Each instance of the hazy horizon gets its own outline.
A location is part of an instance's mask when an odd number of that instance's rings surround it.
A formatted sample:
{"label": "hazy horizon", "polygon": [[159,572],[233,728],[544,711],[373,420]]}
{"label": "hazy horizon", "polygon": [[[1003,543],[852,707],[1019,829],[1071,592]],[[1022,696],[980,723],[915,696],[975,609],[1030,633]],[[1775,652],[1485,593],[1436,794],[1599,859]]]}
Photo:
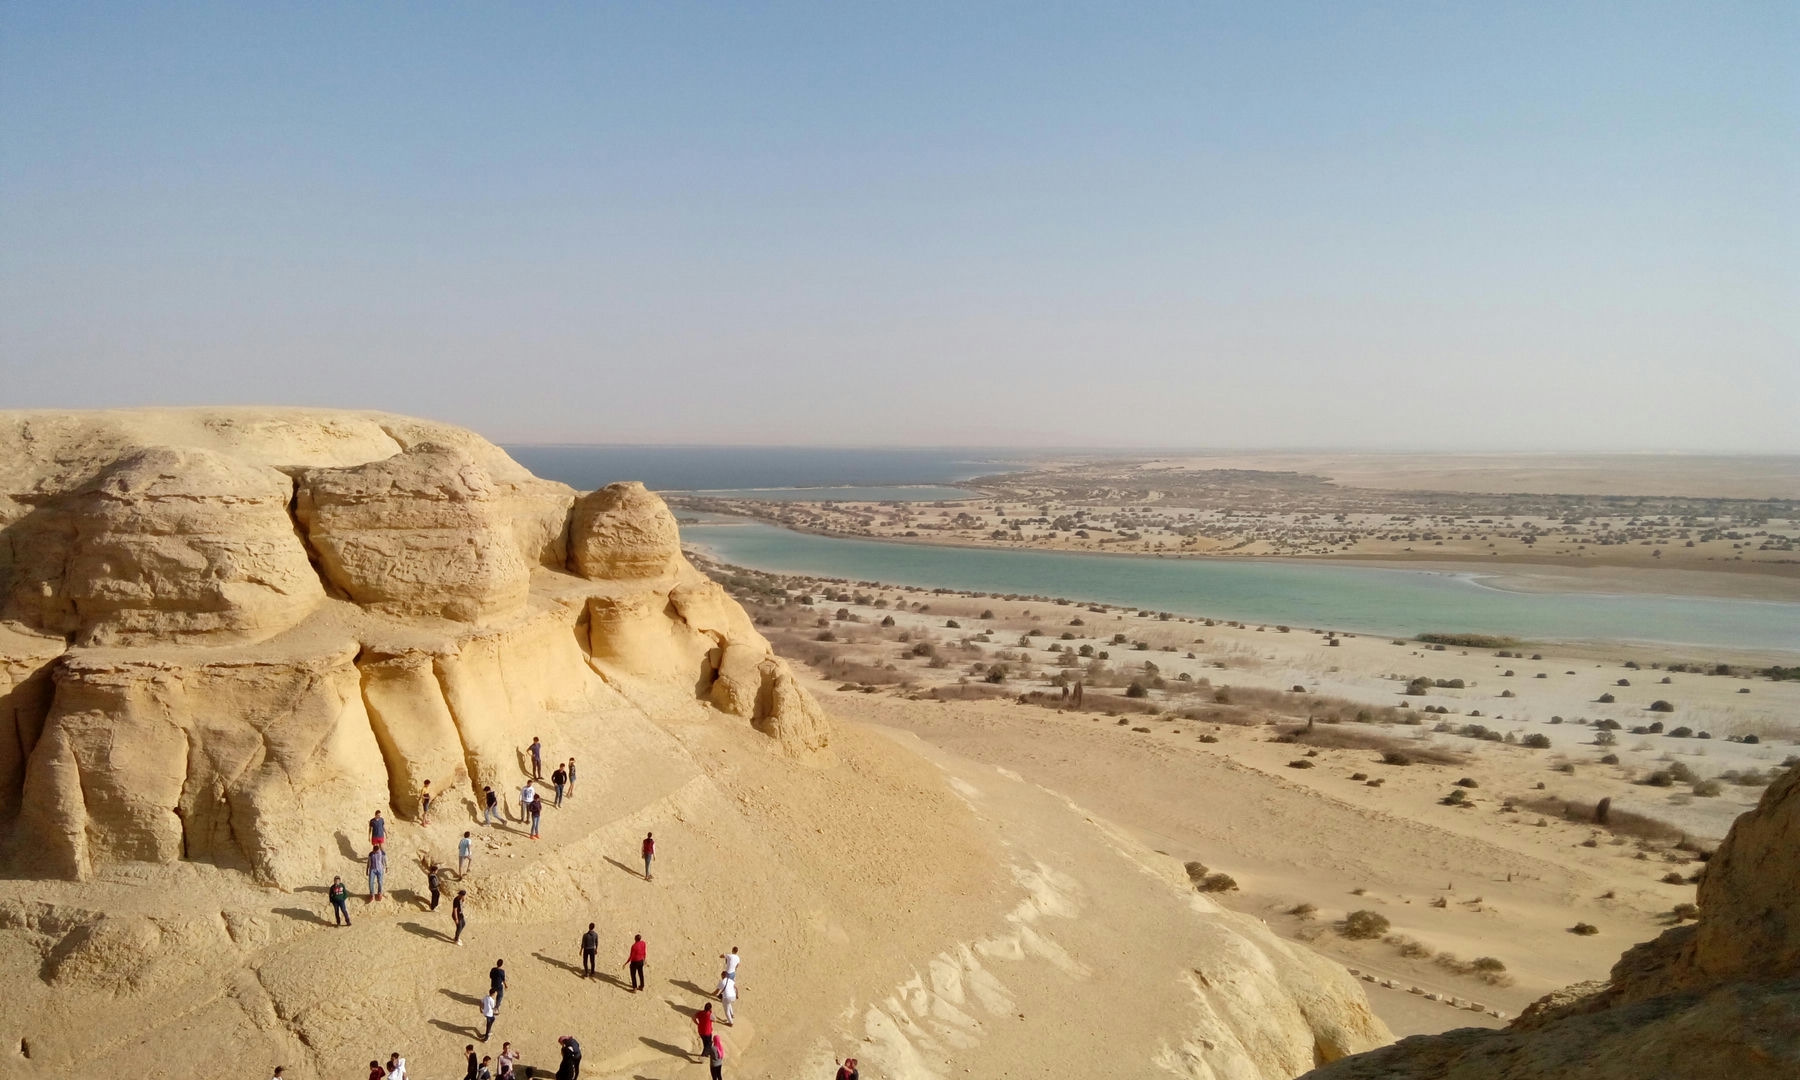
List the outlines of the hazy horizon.
{"label": "hazy horizon", "polygon": [[0,6],[0,408],[244,403],[387,409],[454,422],[509,444],[988,448],[994,450],[1800,454],[1800,67],[1800,7],[1749,2],[1706,5],[1335,6],[1331,4],[850,8],[800,5],[491,9]]}

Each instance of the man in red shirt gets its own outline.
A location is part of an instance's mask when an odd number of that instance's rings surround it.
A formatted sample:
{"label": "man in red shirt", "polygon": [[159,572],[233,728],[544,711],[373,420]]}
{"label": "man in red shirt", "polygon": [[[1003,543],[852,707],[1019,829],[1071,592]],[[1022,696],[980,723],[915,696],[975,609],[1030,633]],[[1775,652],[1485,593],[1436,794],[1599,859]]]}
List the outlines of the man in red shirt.
{"label": "man in red shirt", "polygon": [[701,1045],[701,1057],[710,1058],[711,1041],[714,1033],[714,1018],[711,1002],[707,1002],[695,1018]]}
{"label": "man in red shirt", "polygon": [[651,871],[653,858],[655,853],[655,844],[652,833],[647,833],[641,845],[641,849],[644,866],[644,875],[647,881],[654,880]]}
{"label": "man in red shirt", "polygon": [[647,945],[640,935],[634,935],[634,942],[630,949],[628,961],[632,993],[645,989],[644,969],[647,958]]}

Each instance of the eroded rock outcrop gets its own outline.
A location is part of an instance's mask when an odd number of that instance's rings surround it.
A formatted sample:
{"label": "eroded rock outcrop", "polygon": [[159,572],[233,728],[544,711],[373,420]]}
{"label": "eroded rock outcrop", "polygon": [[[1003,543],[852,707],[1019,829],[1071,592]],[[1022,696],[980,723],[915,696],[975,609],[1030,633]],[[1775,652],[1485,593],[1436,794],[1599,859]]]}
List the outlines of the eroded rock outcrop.
{"label": "eroded rock outcrop", "polygon": [[1739,818],[1709,863],[1699,891],[1700,919],[1626,951],[1605,983],[1582,984],[1547,996],[1503,1030],[1466,1029],[1412,1038],[1307,1074],[1311,1080],[1625,1080],[1651,1076],[1716,1077],[1734,1080],[1772,1080],[1800,1075],[1800,769],[1788,769],[1767,791],[1757,807]]}
{"label": "eroded rock outcrop", "polygon": [[587,496],[533,476],[495,447],[465,430],[393,415],[302,410],[166,410],[85,414],[0,413],[0,820],[11,862],[31,872],[81,878],[114,861],[212,860],[281,884],[307,880],[361,839],[361,824],[378,805],[413,816],[425,780],[444,798],[474,799],[482,784],[510,788],[531,738],[568,746],[584,740],[561,728],[599,703],[623,704],[636,686],[673,687],[772,737],[771,748],[802,757],[825,747],[827,721],[733,600],[683,558],[673,515],[640,484],[616,484]]}

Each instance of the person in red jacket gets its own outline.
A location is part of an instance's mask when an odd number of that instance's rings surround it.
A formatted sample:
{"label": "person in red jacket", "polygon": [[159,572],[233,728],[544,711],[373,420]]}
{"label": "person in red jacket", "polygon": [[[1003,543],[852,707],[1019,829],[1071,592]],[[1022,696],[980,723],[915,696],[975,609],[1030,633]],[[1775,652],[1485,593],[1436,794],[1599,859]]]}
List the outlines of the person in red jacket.
{"label": "person in red jacket", "polygon": [[714,1018],[711,1002],[707,1002],[694,1018],[696,1023],[701,1044],[701,1057],[710,1057],[711,1042],[714,1032]]}
{"label": "person in red jacket", "polygon": [[836,1080],[859,1080],[858,1061],[854,1057],[842,1062],[836,1075]]}
{"label": "person in red jacket", "polygon": [[647,958],[647,945],[640,935],[634,935],[634,942],[630,949],[628,961],[632,993],[645,989],[644,969]]}

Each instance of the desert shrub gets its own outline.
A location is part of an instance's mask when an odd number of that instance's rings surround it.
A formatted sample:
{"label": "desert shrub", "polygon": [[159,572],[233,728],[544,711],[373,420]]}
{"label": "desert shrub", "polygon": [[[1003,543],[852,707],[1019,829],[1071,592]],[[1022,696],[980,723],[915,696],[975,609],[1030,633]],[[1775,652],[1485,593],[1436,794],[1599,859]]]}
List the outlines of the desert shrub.
{"label": "desert shrub", "polygon": [[1692,788],[1692,794],[1698,797],[1716,797],[1722,794],[1723,786],[1717,779],[1709,779],[1694,784]]}
{"label": "desert shrub", "polygon": [[1363,781],[1368,779],[1367,773],[1357,772],[1351,775],[1350,779],[1353,781]]}
{"label": "desert shrub", "polygon": [[1477,788],[1481,785],[1471,777],[1463,777],[1455,782],[1457,786],[1465,788]]}
{"label": "desert shrub", "polygon": [[946,628],[956,629],[960,628],[960,623],[954,619],[948,619],[945,624]]}
{"label": "desert shrub", "polygon": [[1460,806],[1465,804],[1467,800],[1466,793],[1461,789],[1454,789],[1440,800],[1441,805]]}
{"label": "desert shrub", "polygon": [[1287,764],[1288,767],[1298,769],[1309,769],[1315,767],[1315,763],[1308,759],[1303,758],[1301,759],[1290,760]]}
{"label": "desert shrub", "polygon": [[1380,938],[1387,934],[1391,924],[1385,916],[1369,910],[1358,910],[1347,915],[1340,926],[1339,931],[1342,936],[1350,939],[1361,940]]}
{"label": "desert shrub", "polygon": [[1611,765],[1615,765],[1619,764],[1620,760],[1617,754],[1610,753],[1602,756],[1599,760],[1602,764]]}
{"label": "desert shrub", "polygon": [[1518,640],[1510,637],[1481,634],[1433,633],[1416,634],[1415,640],[1428,644],[1485,649],[1514,648],[1522,643]]}
{"label": "desert shrub", "polygon": [[1207,874],[1202,881],[1198,883],[1197,888],[1203,892],[1215,892],[1234,891],[1238,889],[1238,885],[1229,874],[1215,872]]}
{"label": "desert shrub", "polygon": [[1593,818],[1596,824],[1604,825],[1608,823],[1611,806],[1611,797],[1606,797],[1599,800],[1594,807]]}
{"label": "desert shrub", "polygon": [[1685,726],[1679,726],[1667,732],[1668,737],[1681,738],[1685,738],[1692,737],[1694,731],[1690,728]]}
{"label": "desert shrub", "polygon": [[1643,782],[1648,786],[1657,787],[1671,787],[1676,782],[1673,774],[1668,770],[1657,770],[1646,777]]}
{"label": "desert shrub", "polygon": [[1584,922],[1579,922],[1569,928],[1569,932],[1581,936],[1592,936],[1599,933],[1598,927]]}
{"label": "desert shrub", "polygon": [[1697,905],[1692,903],[1682,903],[1674,906],[1670,914],[1677,922],[1699,919],[1699,909]]}
{"label": "desert shrub", "polygon": [[1611,746],[1617,744],[1617,737],[1613,732],[1603,730],[1596,733],[1594,740],[1594,745],[1601,746]]}
{"label": "desert shrub", "polygon": [[1669,701],[1662,699],[1655,700],[1647,707],[1650,712],[1670,713],[1674,711],[1674,706]]}
{"label": "desert shrub", "polygon": [[1303,902],[1289,909],[1287,914],[1300,918],[1310,918],[1316,913],[1317,909],[1315,905],[1309,902]]}
{"label": "desert shrub", "polygon": [[1548,749],[1551,745],[1551,741],[1548,736],[1541,733],[1529,733],[1521,741],[1523,746],[1534,749]]}
{"label": "desert shrub", "polygon": [[984,609],[980,616],[981,619],[990,620],[995,618],[995,612],[991,609]]}
{"label": "desert shrub", "polygon": [[1600,703],[1608,704],[1613,703],[1617,700],[1614,695],[1610,693],[1604,693],[1596,700]]}
{"label": "desert shrub", "polygon": [[1660,881],[1665,884],[1680,885],[1686,883],[1683,875],[1677,872],[1671,871],[1663,875]]}
{"label": "desert shrub", "polygon": [[1383,764],[1398,766],[1407,766],[1413,763],[1412,759],[1405,751],[1395,750],[1388,750],[1383,752],[1381,760]]}
{"label": "desert shrub", "polygon": [[1204,879],[1209,872],[1209,868],[1204,864],[1198,861],[1186,861],[1184,865],[1184,869],[1191,882],[1197,884]]}
{"label": "desert shrub", "polygon": [[1760,737],[1754,734],[1747,734],[1742,737],[1741,741],[1743,744],[1752,745],[1760,743]]}
{"label": "desert shrub", "polygon": [[1622,687],[1628,687],[1632,685],[1628,679],[1620,678],[1622,679],[1617,680],[1616,685]]}

